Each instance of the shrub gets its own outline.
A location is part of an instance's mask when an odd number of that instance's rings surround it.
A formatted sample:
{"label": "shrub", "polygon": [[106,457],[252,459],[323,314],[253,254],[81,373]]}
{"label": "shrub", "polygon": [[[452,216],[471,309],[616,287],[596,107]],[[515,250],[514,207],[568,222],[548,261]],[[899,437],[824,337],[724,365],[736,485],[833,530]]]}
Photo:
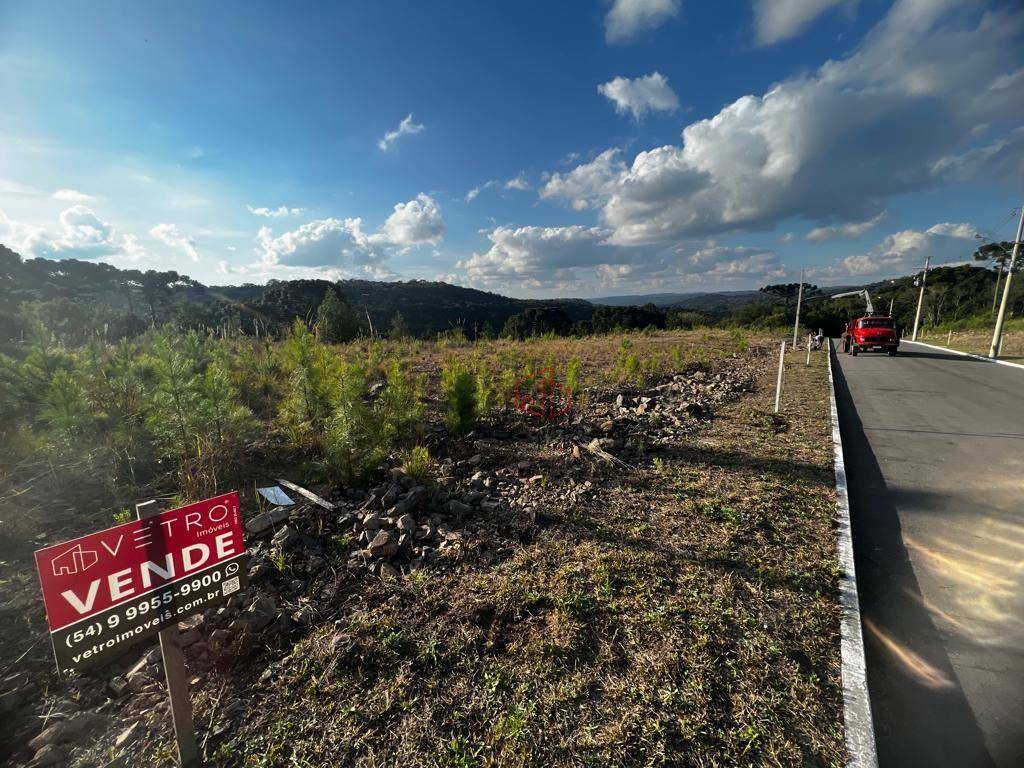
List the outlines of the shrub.
{"label": "shrub", "polygon": [[486,413],[493,404],[496,393],[495,385],[492,377],[484,363],[481,362],[477,364],[474,375],[476,404],[477,412],[481,414]]}
{"label": "shrub", "polygon": [[365,369],[354,362],[344,366],[336,392],[332,411],[323,440],[324,455],[329,475],[336,479],[344,479],[350,483],[381,461],[386,454],[386,437],[382,433],[380,420],[372,407],[366,404],[367,384]]}
{"label": "shrub", "polygon": [[333,287],[329,287],[326,292],[317,310],[317,319],[316,326],[318,339],[326,343],[342,343],[353,340],[359,335],[360,329],[359,321],[351,308],[341,300]]}
{"label": "shrub", "polygon": [[238,401],[238,393],[231,380],[223,354],[214,357],[207,367],[198,383],[200,399],[200,415],[207,426],[207,438],[214,440],[219,446],[228,443],[236,443],[248,437],[255,428],[255,423],[252,412]]}
{"label": "shrub", "polygon": [[419,483],[424,484],[432,479],[431,464],[431,458],[428,449],[424,446],[417,445],[406,453],[403,464],[405,473],[416,479]]}
{"label": "shrub", "polygon": [[95,417],[80,382],[75,374],[66,370],[59,370],[54,375],[46,394],[40,416],[56,433],[65,444],[72,445],[81,440],[92,431],[95,424]]}
{"label": "shrub", "polygon": [[749,344],[746,336],[740,328],[733,328],[730,333],[730,340],[733,351],[737,353],[742,353],[748,348]]}
{"label": "shrub", "polygon": [[167,331],[153,334],[148,359],[154,373],[154,383],[147,423],[158,444],[161,453],[165,456],[185,457],[195,449],[197,439],[205,425],[199,414],[199,386],[201,361],[197,356],[196,345],[186,343],[187,337],[177,336]]}
{"label": "shrub", "polygon": [[568,362],[566,366],[565,379],[565,388],[567,392],[567,397],[573,397],[578,391],[580,387],[582,362],[577,357],[573,357]]}
{"label": "shrub", "polygon": [[620,344],[616,361],[615,373],[620,381],[632,382],[638,385],[642,385],[646,378],[644,366],[639,357],[632,352],[632,347],[628,340],[623,339]]}
{"label": "shrub", "polygon": [[289,381],[279,411],[279,418],[286,429],[293,445],[319,445],[332,409],[332,400],[335,378],[327,349],[311,334],[303,321],[296,319],[282,346],[282,354]]}
{"label": "shrub", "polygon": [[478,413],[475,379],[464,363],[453,357],[443,368],[441,374],[442,388],[447,407],[446,425],[451,433],[462,434],[469,432],[475,424]]}
{"label": "shrub", "polygon": [[437,333],[437,346],[440,348],[445,348],[463,346],[469,344],[463,326],[457,326]]}
{"label": "shrub", "polygon": [[423,388],[423,377],[415,377],[409,374],[396,362],[392,362],[388,371],[386,383],[375,405],[381,417],[385,441],[389,444],[418,436],[422,428],[423,405],[421,399]]}

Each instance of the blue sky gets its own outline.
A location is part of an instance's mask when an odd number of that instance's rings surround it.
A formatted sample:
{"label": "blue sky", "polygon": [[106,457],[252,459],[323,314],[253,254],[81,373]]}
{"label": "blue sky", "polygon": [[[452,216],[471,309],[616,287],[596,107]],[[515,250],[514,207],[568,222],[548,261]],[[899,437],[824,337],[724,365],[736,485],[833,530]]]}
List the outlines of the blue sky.
{"label": "blue sky", "polygon": [[130,267],[176,269],[211,284],[293,277],[439,279],[520,296],[575,296],[748,288],[808,274],[818,284],[862,282],[914,270],[929,253],[938,262],[968,258],[978,233],[1012,239],[1011,209],[1024,201],[1024,10],[1014,3],[947,0],[755,0],[709,3],[692,0],[579,0],[569,3],[370,2],[294,6],[276,3],[74,4],[13,0],[0,8],[0,241],[27,256],[90,258]]}

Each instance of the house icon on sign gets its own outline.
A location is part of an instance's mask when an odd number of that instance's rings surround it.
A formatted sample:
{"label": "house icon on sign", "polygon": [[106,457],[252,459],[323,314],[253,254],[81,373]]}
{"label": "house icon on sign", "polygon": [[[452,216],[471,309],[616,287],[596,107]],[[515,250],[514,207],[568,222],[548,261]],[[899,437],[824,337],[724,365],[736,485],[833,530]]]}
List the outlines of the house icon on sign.
{"label": "house icon on sign", "polygon": [[55,576],[64,575],[73,575],[86,570],[98,562],[98,552],[90,550],[83,550],[81,543],[54,558],[51,562],[52,571]]}

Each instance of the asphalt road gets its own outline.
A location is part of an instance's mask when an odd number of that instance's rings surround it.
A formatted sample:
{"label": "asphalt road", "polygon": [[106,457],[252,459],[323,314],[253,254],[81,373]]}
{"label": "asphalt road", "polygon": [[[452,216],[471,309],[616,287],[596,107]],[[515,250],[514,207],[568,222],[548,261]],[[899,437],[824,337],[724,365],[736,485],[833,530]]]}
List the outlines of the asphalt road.
{"label": "asphalt road", "polygon": [[839,353],[834,372],[850,495],[853,532],[875,734],[882,768],[910,766],[994,766],[1012,768],[1024,767],[1024,370],[953,355],[903,341],[897,358],[875,353],[853,357]]}

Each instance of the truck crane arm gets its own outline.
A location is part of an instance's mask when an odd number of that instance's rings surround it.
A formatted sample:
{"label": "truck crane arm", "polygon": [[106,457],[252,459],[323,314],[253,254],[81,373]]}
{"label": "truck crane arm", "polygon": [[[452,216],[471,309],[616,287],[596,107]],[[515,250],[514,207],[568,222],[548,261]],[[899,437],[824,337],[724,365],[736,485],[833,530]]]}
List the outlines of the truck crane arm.
{"label": "truck crane arm", "polygon": [[864,298],[866,305],[866,310],[867,314],[874,314],[874,308],[869,293],[865,288],[861,290],[846,292],[829,296],[826,298],[834,299],[853,296],[860,296]]}

